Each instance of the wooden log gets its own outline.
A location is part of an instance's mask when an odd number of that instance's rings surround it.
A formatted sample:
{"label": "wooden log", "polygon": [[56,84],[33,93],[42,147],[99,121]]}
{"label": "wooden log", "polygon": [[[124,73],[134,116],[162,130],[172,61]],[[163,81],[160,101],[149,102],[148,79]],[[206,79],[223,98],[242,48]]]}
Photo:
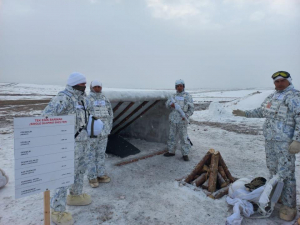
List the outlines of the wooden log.
{"label": "wooden log", "polygon": [[181,180],[185,179],[186,176],[184,176],[182,177],[174,180],[179,181],[183,181]]}
{"label": "wooden log", "polygon": [[229,185],[225,187],[221,189],[220,189],[217,191],[213,193],[208,197],[210,197],[214,199],[218,199],[222,197],[227,194],[228,194],[229,189]]}
{"label": "wooden log", "polygon": [[200,175],[195,175],[194,180],[198,178]]}
{"label": "wooden log", "polygon": [[198,187],[204,183],[207,179],[207,173],[204,173],[200,175],[197,179],[192,182],[192,184]]}
{"label": "wooden log", "polygon": [[230,182],[234,182],[235,180],[232,176],[228,168],[221,155],[220,154],[219,161],[220,165],[222,166],[226,175],[230,181]]}
{"label": "wooden log", "polygon": [[203,185],[202,183],[202,188],[204,189],[208,189],[208,185],[209,179],[207,179],[204,183]]}
{"label": "wooden log", "polygon": [[211,157],[210,172],[209,180],[208,185],[208,191],[214,193],[216,189],[217,180],[218,170],[218,166],[220,155],[220,153],[219,152],[215,152]]}
{"label": "wooden log", "polygon": [[199,171],[201,171],[206,161],[211,157],[212,153],[211,152],[213,151],[209,150],[199,163],[198,163],[192,172],[186,177],[185,182],[187,183],[191,183],[191,182],[195,176],[196,175],[197,175]]}
{"label": "wooden log", "polygon": [[201,171],[201,173],[210,172],[209,167],[206,165],[204,165]]}
{"label": "wooden log", "polygon": [[224,170],[222,166],[219,165],[218,170],[221,175],[226,182],[228,179]]}
{"label": "wooden log", "polygon": [[222,187],[223,184],[226,183],[225,181],[219,172],[218,171],[217,177],[217,181],[219,186]]}
{"label": "wooden log", "polygon": [[139,161],[140,160],[146,159],[154,156],[163,154],[169,151],[167,150],[169,149],[164,149],[166,150],[155,152],[156,153],[152,153],[148,155],[136,158],[126,161],[125,161],[115,164],[116,166],[120,166],[128,164]]}
{"label": "wooden log", "polygon": [[212,195],[210,194],[212,193],[204,189],[201,190],[208,196]]}

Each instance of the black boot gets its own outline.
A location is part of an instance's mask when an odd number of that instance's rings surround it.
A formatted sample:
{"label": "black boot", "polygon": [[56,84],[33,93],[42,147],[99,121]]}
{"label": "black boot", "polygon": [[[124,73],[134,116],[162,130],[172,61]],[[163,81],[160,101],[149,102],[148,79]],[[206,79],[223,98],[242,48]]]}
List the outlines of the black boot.
{"label": "black boot", "polygon": [[166,157],[176,156],[175,155],[175,153],[172,153],[168,152],[163,155]]}
{"label": "black boot", "polygon": [[189,159],[188,155],[184,155],[183,158],[184,161],[189,161]]}

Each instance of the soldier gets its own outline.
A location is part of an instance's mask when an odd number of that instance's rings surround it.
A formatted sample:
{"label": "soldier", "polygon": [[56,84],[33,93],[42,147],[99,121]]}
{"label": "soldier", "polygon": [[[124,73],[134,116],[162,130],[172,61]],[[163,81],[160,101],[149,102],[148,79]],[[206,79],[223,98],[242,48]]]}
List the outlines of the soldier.
{"label": "soldier", "polygon": [[284,71],[280,71],[273,74],[272,76],[276,91],[267,97],[259,108],[252,110],[243,111],[239,110],[233,110],[233,115],[251,118],[266,118],[263,128],[265,139],[266,163],[272,177],[273,175],[278,174],[280,178],[284,182],[284,186],[281,198],[282,200],[282,205],[279,214],[280,218],[287,221],[292,221],[296,215],[296,191],[295,168],[295,154],[300,152],[300,92],[294,88],[290,74]]}
{"label": "soldier", "polygon": [[169,120],[170,128],[168,144],[168,152],[163,155],[167,157],[175,156],[175,147],[177,141],[176,138],[176,134],[179,133],[179,137],[181,142],[181,150],[183,157],[184,161],[190,161],[188,156],[191,146],[187,133],[188,119],[194,112],[194,107],[193,100],[191,95],[184,91],[185,87],[184,81],[180,79],[175,82],[176,94],[169,98],[166,103],[166,107],[171,109],[172,111],[169,116]]}
{"label": "soldier", "polygon": [[82,192],[83,188],[83,179],[87,164],[85,158],[89,150],[89,140],[86,128],[88,117],[88,113],[86,108],[87,104],[85,97],[86,80],[85,76],[79,73],[72,73],[68,79],[66,88],[53,98],[43,112],[43,116],[76,115],[75,136],[75,142],[74,183],[70,188],[70,195],[67,196],[67,189],[70,187],[62,187],[55,190],[55,193],[51,200],[51,206],[52,210],[51,214],[51,218],[54,223],[60,225],[73,224],[72,214],[65,212],[66,208],[66,203],[69,205],[87,205],[91,203],[91,198],[89,195]]}
{"label": "soldier", "polygon": [[89,157],[89,162],[88,177],[90,186],[94,188],[98,187],[100,183],[106,183],[110,182],[110,177],[106,175],[105,166],[105,153],[109,134],[112,128],[113,120],[113,113],[111,105],[109,100],[105,96],[102,92],[102,83],[96,80],[91,82],[90,89],[91,91],[88,97],[89,107],[91,115],[101,120],[104,124],[104,128],[98,137],[96,136],[91,137],[90,141],[91,143],[90,148],[91,146]]}

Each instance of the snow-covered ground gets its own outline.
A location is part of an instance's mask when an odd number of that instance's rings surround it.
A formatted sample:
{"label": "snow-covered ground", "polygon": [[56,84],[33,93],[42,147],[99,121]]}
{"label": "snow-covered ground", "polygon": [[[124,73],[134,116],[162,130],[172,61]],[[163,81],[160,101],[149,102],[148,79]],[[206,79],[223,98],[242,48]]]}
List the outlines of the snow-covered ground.
{"label": "snow-covered ground", "polygon": [[[99,188],[91,189],[85,177],[84,191],[92,195],[93,201],[92,205],[81,207],[67,207],[68,211],[72,212],[76,224],[83,225],[109,224],[132,225],[139,224],[146,225],[150,224],[161,225],[178,224],[187,225],[214,225],[225,224],[225,220],[232,212],[232,208],[227,205],[225,197],[218,200],[213,200],[200,191],[195,191],[190,187],[179,184],[176,180],[190,173],[193,168],[202,158],[210,148],[220,151],[233,176],[240,178],[245,177],[252,178],[260,176],[268,178],[269,174],[265,163],[264,140],[261,130],[264,119],[246,119],[232,116],[231,111],[235,109],[252,109],[259,106],[264,99],[273,90],[203,91],[192,91],[195,102],[199,104],[206,101],[212,101],[208,109],[201,111],[196,111],[192,117],[191,124],[188,129],[189,135],[194,145],[191,150],[189,162],[184,162],[178,149],[175,157],[167,158],[160,155],[122,166],[115,166],[115,164],[125,160],[111,155],[107,159],[107,170],[113,181],[107,184],[101,184]],[[15,200],[14,195],[14,171],[13,128],[10,120],[0,120],[0,168],[5,170],[11,181],[0,192],[0,225],[26,225],[43,224],[43,193]],[[49,99],[63,88],[63,86],[52,86],[13,84],[2,84],[0,86],[0,117],[6,117],[14,112],[16,116],[31,115],[37,115],[41,112],[40,108],[33,112],[24,112],[27,108],[18,109],[14,111],[14,107],[1,106],[1,100],[19,100],[26,96],[30,96],[30,99]],[[132,139],[128,140],[142,151],[138,154],[124,159],[126,160],[162,150],[167,146],[157,143],[152,143],[141,140]],[[246,225],[255,224],[271,225],[276,224],[295,224],[295,222],[284,222],[278,218],[278,204],[270,219],[244,219],[242,223]],[[297,200],[298,210],[300,205],[300,181],[297,180]],[[300,157],[297,155],[296,170],[296,177],[299,177]]]}

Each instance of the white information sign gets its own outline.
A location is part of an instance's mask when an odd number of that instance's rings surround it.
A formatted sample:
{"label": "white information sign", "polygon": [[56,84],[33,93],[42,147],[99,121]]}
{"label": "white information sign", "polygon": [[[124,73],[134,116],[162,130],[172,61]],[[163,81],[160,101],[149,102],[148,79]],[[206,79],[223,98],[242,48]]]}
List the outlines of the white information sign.
{"label": "white information sign", "polygon": [[14,118],[14,145],[15,167],[15,197],[19,198],[57,188],[59,187],[68,186],[74,183],[74,136],[75,116],[70,115],[68,116],[36,117]]}

